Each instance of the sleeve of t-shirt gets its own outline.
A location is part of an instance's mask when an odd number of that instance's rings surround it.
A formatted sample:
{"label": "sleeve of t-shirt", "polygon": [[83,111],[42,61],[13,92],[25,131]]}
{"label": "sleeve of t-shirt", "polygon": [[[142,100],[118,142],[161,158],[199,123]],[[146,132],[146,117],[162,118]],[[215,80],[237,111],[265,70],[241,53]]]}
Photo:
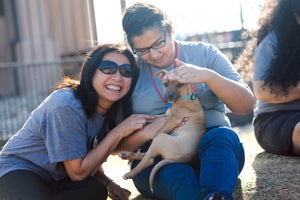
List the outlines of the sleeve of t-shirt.
{"label": "sleeve of t-shirt", "polygon": [[45,142],[46,146],[49,156],[50,162],[58,162],[84,157],[87,152],[86,144],[87,146],[86,122],[85,118],[68,107],[59,107],[51,112],[47,118],[45,133]]}
{"label": "sleeve of t-shirt", "polygon": [[271,33],[265,38],[263,40],[258,46],[255,50],[254,55],[254,66],[253,77],[253,81],[258,80],[264,80],[264,76],[267,72],[269,68],[271,63],[275,56],[276,47],[277,43],[276,37],[274,33]]}
{"label": "sleeve of t-shirt", "polygon": [[246,87],[248,87],[243,80],[237,71],[233,66],[231,62],[226,56],[226,55],[221,52],[220,50],[215,47],[211,45],[212,46],[208,46],[206,60],[208,68],[215,71],[219,74],[225,77],[234,81],[241,82],[239,83],[245,84]]}

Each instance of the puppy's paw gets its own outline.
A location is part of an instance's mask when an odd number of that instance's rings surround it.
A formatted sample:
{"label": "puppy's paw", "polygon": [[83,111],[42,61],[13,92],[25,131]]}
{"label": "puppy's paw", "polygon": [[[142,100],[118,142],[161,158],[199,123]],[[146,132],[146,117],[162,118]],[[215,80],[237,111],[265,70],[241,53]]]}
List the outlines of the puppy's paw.
{"label": "puppy's paw", "polygon": [[141,153],[137,152],[139,153],[132,152],[124,151],[122,152],[121,152],[118,154],[120,158],[124,159],[125,160],[139,160],[143,159],[143,158],[145,155],[145,153]]}
{"label": "puppy's paw", "polygon": [[130,173],[126,173],[127,174],[123,175],[123,179],[125,180],[133,178],[128,175]]}
{"label": "puppy's paw", "polygon": [[132,155],[134,154],[131,152],[124,151],[119,153],[119,157],[126,160],[130,158],[131,154]]}

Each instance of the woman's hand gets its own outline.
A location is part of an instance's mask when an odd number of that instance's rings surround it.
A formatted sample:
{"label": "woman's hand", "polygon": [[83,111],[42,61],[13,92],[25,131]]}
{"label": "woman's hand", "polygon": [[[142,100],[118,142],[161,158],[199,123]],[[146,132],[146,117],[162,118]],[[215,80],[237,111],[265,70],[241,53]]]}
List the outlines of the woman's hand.
{"label": "woman's hand", "polygon": [[126,189],[122,188],[114,182],[113,183],[112,181],[107,184],[107,188],[109,197],[113,200],[128,200],[130,195],[131,195],[131,192]]}
{"label": "woman's hand", "polygon": [[164,80],[168,79],[169,80],[175,80],[181,83],[201,83],[206,81],[209,77],[209,70],[205,68],[203,68],[190,64],[185,63],[176,58],[175,61],[176,65],[179,66],[179,67],[172,70],[167,73],[163,78]]}
{"label": "woman's hand", "polygon": [[180,123],[175,127],[178,128],[184,125],[185,125],[185,124],[189,119],[189,117],[184,117]]}
{"label": "woman's hand", "polygon": [[232,112],[242,114],[247,114],[253,111],[253,108],[255,104],[255,100],[252,92],[250,88],[246,88],[245,85],[233,80],[223,76],[212,70],[200,67],[194,66],[196,65],[188,64],[184,63],[177,59],[175,59],[176,64],[181,67],[172,70],[163,77],[163,79],[168,80],[176,80],[182,83],[205,83],[216,96],[226,104],[226,105]]}
{"label": "woman's hand", "polygon": [[138,130],[139,130],[143,129],[148,121],[151,121],[155,119],[156,117],[151,115],[141,114],[133,114],[127,118],[119,124],[112,130],[114,130],[122,134],[122,138],[124,138]]}
{"label": "woman's hand", "polygon": [[155,120],[149,124],[145,126],[145,128],[138,134],[142,134],[148,139],[146,140],[150,140],[153,139],[156,135],[160,133],[163,127],[169,118],[169,116],[165,115],[158,115],[160,116],[156,116]]}
{"label": "woman's hand", "polygon": [[161,116],[152,116],[151,115],[152,119],[147,119],[145,127],[139,126],[140,130],[137,131],[125,138],[119,143],[117,148],[115,149],[113,153],[116,154],[120,152],[121,151],[135,151],[139,148],[146,142],[152,139],[159,133],[163,126],[165,124],[169,117],[165,115]]}

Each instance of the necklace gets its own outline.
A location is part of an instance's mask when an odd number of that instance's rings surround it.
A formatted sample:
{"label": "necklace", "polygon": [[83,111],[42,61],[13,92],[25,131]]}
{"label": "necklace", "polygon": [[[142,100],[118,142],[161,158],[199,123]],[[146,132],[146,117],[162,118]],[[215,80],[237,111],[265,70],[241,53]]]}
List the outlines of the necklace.
{"label": "necklace", "polygon": [[[148,64],[148,68],[151,76],[152,85],[153,85],[156,91],[156,92],[159,96],[163,103],[164,102],[166,105],[167,103],[167,102],[159,90],[154,80],[154,78],[152,70],[150,64]],[[175,50],[175,58],[173,59],[177,58],[178,54],[178,49],[177,44],[178,43],[174,42]],[[176,67],[175,60],[173,63],[173,69],[177,68]]]}
{"label": "necklace", "polygon": [[97,106],[100,110],[107,111],[109,110],[109,108],[105,108],[98,104],[98,106]]}

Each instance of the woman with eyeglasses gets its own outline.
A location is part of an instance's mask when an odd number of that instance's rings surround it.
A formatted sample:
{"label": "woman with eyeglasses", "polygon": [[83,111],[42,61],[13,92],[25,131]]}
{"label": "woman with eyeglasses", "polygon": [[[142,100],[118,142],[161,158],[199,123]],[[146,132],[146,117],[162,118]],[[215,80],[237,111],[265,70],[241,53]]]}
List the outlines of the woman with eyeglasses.
{"label": "woman with eyeglasses", "polygon": [[[61,200],[74,199],[102,200],[107,199],[108,194],[113,200],[121,200],[128,199],[130,192],[116,184],[104,174],[101,165],[114,150],[121,140],[137,130],[142,129],[148,119],[153,120],[152,115],[129,115],[129,99],[137,80],[138,70],[135,58],[129,50],[120,45],[110,44],[104,44],[96,47],[90,52],[84,61],[82,67],[81,78],[79,82],[67,77],[32,113],[22,128],[6,143],[0,154],[0,200],[7,200],[17,199],[32,200],[61,199]],[[127,119],[117,125],[113,123],[120,115]]]}
{"label": "woman with eyeglasses", "polygon": [[[145,3],[137,3],[126,9],[123,18],[123,28],[127,36],[127,40],[137,57],[140,71],[138,81],[132,96],[132,107],[134,113],[145,113],[155,115],[165,113],[166,103],[160,82],[155,73],[163,68],[169,71],[164,79],[177,80],[182,83],[191,83],[197,88],[196,92],[205,111],[207,131],[199,145],[198,151],[199,157],[198,162],[191,165],[181,163],[169,164],[159,170],[154,177],[153,194],[149,187],[149,175],[153,166],[158,162],[159,157],[151,167],[147,168],[133,178],[134,183],[139,192],[144,196],[156,199],[187,199],[192,200],[205,199],[232,199],[238,176],[244,166],[244,150],[237,133],[231,128],[229,120],[225,114],[225,107],[236,113],[242,114],[251,113],[254,105],[254,99],[251,91],[233,67],[229,60],[217,49],[210,44],[199,42],[186,42],[175,40],[173,36],[174,31],[172,24],[165,16],[162,10],[153,5]],[[120,143],[119,148],[131,151],[146,151],[148,144],[156,135],[150,131],[144,134],[132,134]],[[139,161],[133,161],[132,168],[136,166]]]}

